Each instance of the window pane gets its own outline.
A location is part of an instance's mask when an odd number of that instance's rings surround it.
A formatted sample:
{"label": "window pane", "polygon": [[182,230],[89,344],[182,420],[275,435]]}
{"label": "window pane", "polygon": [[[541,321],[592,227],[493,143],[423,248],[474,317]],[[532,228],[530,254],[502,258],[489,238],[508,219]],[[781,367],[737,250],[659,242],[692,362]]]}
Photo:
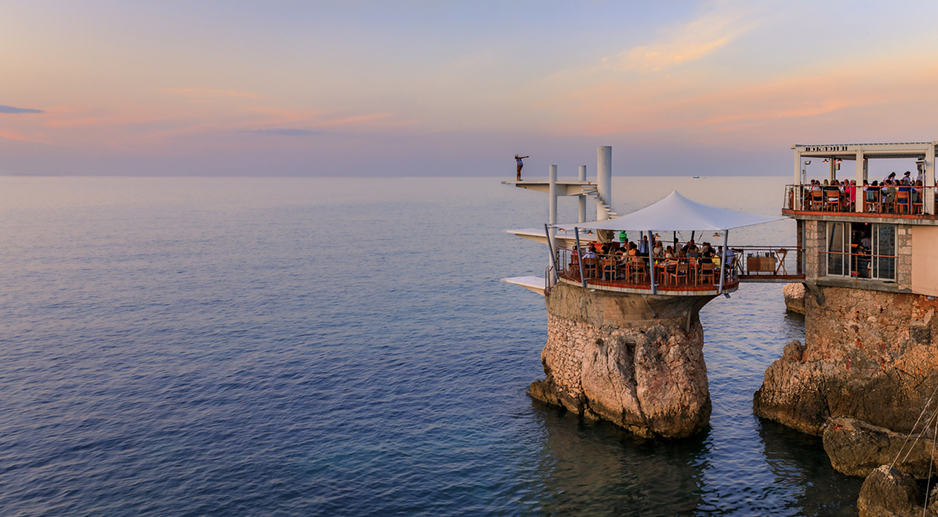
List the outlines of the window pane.
{"label": "window pane", "polygon": [[828,223],[830,229],[828,237],[828,275],[844,275],[844,258],[843,254],[844,248],[844,223]]}
{"label": "window pane", "polygon": [[877,224],[874,228],[876,235],[876,248],[875,253],[881,256],[877,259],[876,276],[882,279],[895,279],[895,226],[886,224]]}

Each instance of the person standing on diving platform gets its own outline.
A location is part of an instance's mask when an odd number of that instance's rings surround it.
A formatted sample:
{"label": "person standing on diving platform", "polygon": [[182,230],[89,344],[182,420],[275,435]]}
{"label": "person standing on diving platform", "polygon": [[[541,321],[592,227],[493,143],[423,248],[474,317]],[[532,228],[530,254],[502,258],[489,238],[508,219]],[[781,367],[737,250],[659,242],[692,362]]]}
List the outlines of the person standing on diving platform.
{"label": "person standing on diving platform", "polygon": [[516,160],[517,170],[517,174],[516,181],[521,181],[521,174],[523,166],[523,159],[530,157],[528,156],[521,156],[516,154],[514,157]]}

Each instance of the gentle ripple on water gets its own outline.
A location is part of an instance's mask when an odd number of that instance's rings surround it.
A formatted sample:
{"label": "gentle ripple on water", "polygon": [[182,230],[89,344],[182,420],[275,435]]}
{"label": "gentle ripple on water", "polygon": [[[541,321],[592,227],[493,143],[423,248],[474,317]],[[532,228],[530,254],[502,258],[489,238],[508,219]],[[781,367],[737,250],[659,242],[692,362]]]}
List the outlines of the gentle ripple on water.
{"label": "gentle ripple on water", "polygon": [[[501,234],[507,226],[535,226],[545,211],[543,197],[502,187],[492,180],[445,180],[0,178],[0,416],[0,506],[5,514],[520,514],[851,514],[860,482],[832,471],[817,440],[753,417],[750,403],[765,370],[789,340],[802,338],[802,322],[784,314],[779,285],[745,285],[730,299],[714,300],[702,311],[713,412],[709,431],[689,441],[661,442],[637,440],[607,424],[586,425],[570,415],[529,401],[523,390],[542,373],[539,356],[547,330],[542,298],[498,282],[501,276],[542,272],[544,249]],[[714,203],[771,214],[781,179],[709,180],[619,179],[615,186],[626,210],[667,192],[671,183],[710,190]],[[738,237],[758,245],[760,235],[790,240],[790,225],[779,223],[762,232],[740,231]],[[740,200],[726,194],[735,187],[759,194]]]}

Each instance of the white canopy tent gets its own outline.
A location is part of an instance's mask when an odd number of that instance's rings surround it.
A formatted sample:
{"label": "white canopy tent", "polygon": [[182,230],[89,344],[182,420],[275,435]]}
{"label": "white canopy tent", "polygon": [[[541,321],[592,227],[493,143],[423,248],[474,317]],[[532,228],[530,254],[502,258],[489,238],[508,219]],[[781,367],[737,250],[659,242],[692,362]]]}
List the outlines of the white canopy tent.
{"label": "white canopy tent", "polygon": [[762,216],[703,204],[686,198],[674,189],[668,196],[646,207],[626,215],[602,221],[563,225],[564,229],[571,230],[575,227],[582,229],[627,230],[652,230],[683,231],[698,230],[723,231],[735,228],[765,223],[783,219],[781,216]]}
{"label": "white canopy tent", "polygon": [[[652,232],[654,230],[681,231],[702,230],[724,232],[723,252],[720,263],[725,265],[729,229],[765,223],[783,219],[781,216],[763,216],[707,205],[688,199],[674,189],[668,196],[649,206],[628,214],[611,219],[586,223],[578,223],[574,225],[561,225],[566,230],[574,230],[576,235],[577,253],[580,254],[579,229],[588,229],[622,231],[635,230]],[[725,267],[720,267],[719,293],[723,291]],[[648,272],[652,282],[652,292],[656,292],[653,270]],[[650,245],[648,252],[649,270],[653,267]],[[579,262],[582,266],[582,257]]]}

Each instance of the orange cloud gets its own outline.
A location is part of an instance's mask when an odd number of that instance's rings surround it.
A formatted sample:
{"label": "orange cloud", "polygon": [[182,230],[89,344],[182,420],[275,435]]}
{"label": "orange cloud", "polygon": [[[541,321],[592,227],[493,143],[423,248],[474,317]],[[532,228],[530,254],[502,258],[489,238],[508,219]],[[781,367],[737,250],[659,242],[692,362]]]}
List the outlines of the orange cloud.
{"label": "orange cloud", "polygon": [[0,139],[34,143],[46,143],[46,140],[43,134],[34,135],[30,135],[18,132],[0,129]]}
{"label": "orange cloud", "polygon": [[[709,133],[738,134],[742,138],[778,138],[777,131],[797,129],[796,125],[812,121],[810,128],[832,128],[835,121],[857,120],[861,111],[868,120],[880,120],[879,125],[868,127],[866,131],[878,131],[889,120],[901,116],[906,119],[924,120],[938,116],[938,106],[925,102],[938,78],[935,56],[927,54],[910,55],[903,59],[887,56],[875,60],[861,59],[836,65],[825,64],[806,67],[790,75],[771,78],[752,77],[734,83],[692,72],[673,73],[666,77],[621,77],[590,87],[574,89],[560,99],[552,99],[554,105],[562,107],[563,131],[596,135],[664,131],[695,135],[710,140]],[[907,107],[917,99],[920,107],[917,113]],[[757,126],[761,132],[752,133]]]}

